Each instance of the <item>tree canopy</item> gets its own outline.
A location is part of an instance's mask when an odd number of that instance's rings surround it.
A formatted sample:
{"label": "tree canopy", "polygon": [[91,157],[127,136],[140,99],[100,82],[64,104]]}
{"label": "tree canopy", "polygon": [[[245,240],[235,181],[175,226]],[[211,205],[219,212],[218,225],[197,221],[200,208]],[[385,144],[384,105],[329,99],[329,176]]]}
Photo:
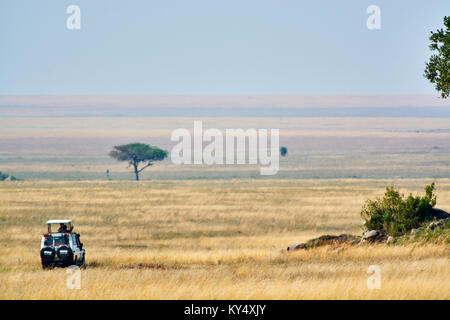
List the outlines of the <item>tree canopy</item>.
{"label": "tree canopy", "polygon": [[[139,173],[143,171],[146,167],[152,166],[154,161],[160,161],[166,158],[168,154],[167,151],[147,144],[137,143],[129,143],[131,144],[121,145],[115,146],[113,150],[108,154],[113,158],[119,161],[127,161],[129,164],[129,166],[133,166],[136,180],[139,180]],[[138,167],[142,164],[141,168]]]}
{"label": "tree canopy", "polygon": [[450,94],[450,17],[444,17],[444,23],[445,29],[439,29],[435,32],[431,32],[429,39],[431,42],[429,48],[434,53],[430,58],[428,63],[426,63],[426,67],[424,75],[429,81],[435,85],[436,90],[440,92],[442,98],[448,98]]}

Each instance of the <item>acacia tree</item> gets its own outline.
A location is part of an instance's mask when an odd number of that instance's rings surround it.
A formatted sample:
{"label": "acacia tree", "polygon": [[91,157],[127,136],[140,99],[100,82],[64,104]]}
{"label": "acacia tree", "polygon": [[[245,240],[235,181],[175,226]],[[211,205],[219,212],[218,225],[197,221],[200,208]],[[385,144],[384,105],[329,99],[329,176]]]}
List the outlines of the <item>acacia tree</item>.
{"label": "acacia tree", "polygon": [[442,98],[448,98],[450,94],[450,17],[444,17],[444,23],[445,29],[439,29],[435,32],[431,32],[429,39],[431,43],[429,47],[431,51],[436,52],[430,58],[428,63],[426,63],[426,67],[424,75],[430,82],[434,84],[437,91],[440,91]]}
{"label": "acacia tree", "polygon": [[[157,147],[151,146],[146,144],[138,143],[132,143],[130,144],[115,146],[113,150],[108,154],[113,158],[119,161],[127,161],[134,169],[135,176],[137,181],[139,180],[139,173],[143,171],[146,168],[152,166],[154,161],[160,161],[166,158],[168,154],[168,152]],[[141,168],[138,167],[142,164]]]}

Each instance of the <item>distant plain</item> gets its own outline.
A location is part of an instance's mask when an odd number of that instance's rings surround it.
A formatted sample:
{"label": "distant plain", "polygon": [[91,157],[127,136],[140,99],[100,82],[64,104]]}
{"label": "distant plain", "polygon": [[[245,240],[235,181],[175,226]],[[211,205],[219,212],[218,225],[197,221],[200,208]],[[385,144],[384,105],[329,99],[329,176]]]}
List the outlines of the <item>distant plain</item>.
{"label": "distant plain", "polygon": [[[280,129],[280,145],[288,147],[288,156],[281,159],[280,170],[275,178],[422,178],[427,177],[444,178],[450,176],[450,107],[418,107],[310,108],[200,107],[106,107],[84,107],[14,106],[0,105],[0,171],[8,172],[22,179],[83,180],[106,180],[106,170],[110,170],[110,176],[112,180],[132,179],[132,174],[125,164],[118,163],[107,156],[114,145],[132,142],[144,142],[170,150],[175,143],[170,141],[171,132],[179,127],[192,130],[194,120],[202,120],[204,129],[211,128],[226,129],[271,128]],[[260,178],[258,166],[217,166],[191,165],[175,166],[168,159],[143,172],[143,179],[207,179]]]}

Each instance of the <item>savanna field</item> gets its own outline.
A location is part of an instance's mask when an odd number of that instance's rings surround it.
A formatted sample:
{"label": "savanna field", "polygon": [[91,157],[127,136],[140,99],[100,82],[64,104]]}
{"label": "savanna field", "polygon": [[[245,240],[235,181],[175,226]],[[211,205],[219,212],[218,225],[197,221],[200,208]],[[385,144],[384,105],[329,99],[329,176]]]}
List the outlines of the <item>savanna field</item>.
{"label": "savanna field", "polygon": [[[132,317],[137,308],[121,308],[120,300],[144,300],[147,318],[159,310],[168,318],[271,318],[306,317],[307,300],[364,300],[367,308],[361,313],[349,308],[322,308],[312,305],[314,318],[328,310],[336,317],[341,309],[346,315],[394,317],[390,309],[366,304],[372,300],[431,300],[450,301],[450,31],[449,0],[424,1],[380,1],[372,4],[361,1],[290,1],[281,5],[276,1],[127,1],[27,1],[0,1],[0,97],[0,300],[4,318],[8,300],[14,312],[31,311],[37,316],[92,316],[91,310],[59,302],[59,307],[19,308],[17,301],[72,301],[109,300]],[[420,308],[395,308],[402,320]],[[437,313],[435,305],[423,308],[429,314]]]}
{"label": "savanna field", "polygon": [[[325,234],[350,233],[360,235],[362,222],[359,213],[365,200],[383,195],[385,186],[394,182],[403,193],[423,194],[423,188],[433,179],[368,179],[274,180],[232,179],[228,180],[126,181],[17,181],[0,183],[0,299],[450,299],[450,250],[447,243],[439,240],[424,243],[415,241],[400,245],[328,246],[286,253],[286,246]],[[72,218],[86,250],[87,269],[81,271],[81,290],[69,290],[66,286],[67,273],[65,269],[42,270],[39,257],[40,238],[46,230],[45,221],[50,218]],[[434,179],[437,187],[437,207],[450,212],[450,179]],[[378,265],[381,271],[381,289],[369,290],[366,283],[370,275],[367,270],[370,265]]]}

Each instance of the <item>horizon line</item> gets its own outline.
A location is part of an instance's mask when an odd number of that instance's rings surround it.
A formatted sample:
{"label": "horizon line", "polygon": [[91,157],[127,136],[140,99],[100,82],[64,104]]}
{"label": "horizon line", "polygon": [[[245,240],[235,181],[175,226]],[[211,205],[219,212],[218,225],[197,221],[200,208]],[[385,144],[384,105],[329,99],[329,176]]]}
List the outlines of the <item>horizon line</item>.
{"label": "horizon line", "polygon": [[157,95],[153,94],[145,95],[125,94],[108,95],[0,95],[0,107],[22,106],[35,107],[44,106],[48,107],[105,106],[124,107],[128,106],[141,107],[163,106],[170,107],[219,107],[287,107],[294,108],[317,107],[450,107],[450,99],[443,99],[437,94],[326,94],[322,95],[308,94],[237,94],[221,95],[209,94],[199,95],[195,94],[189,95]]}

